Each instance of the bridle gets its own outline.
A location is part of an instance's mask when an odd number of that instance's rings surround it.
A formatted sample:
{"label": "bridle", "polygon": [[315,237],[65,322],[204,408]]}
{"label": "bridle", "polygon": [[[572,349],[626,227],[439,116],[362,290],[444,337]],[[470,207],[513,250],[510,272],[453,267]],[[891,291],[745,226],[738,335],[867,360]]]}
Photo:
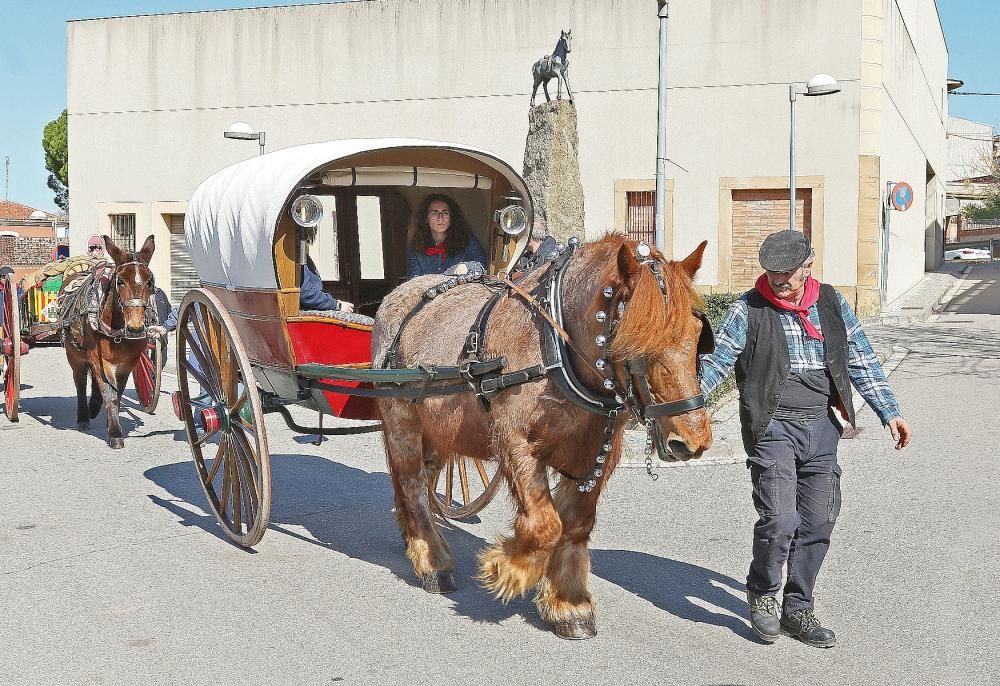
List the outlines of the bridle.
{"label": "bridle", "polygon": [[[682,415],[705,407],[705,399],[701,393],[686,398],[657,403],[649,387],[647,361],[643,358],[629,358],[622,361],[620,372],[617,363],[603,356],[593,362],[571,341],[562,328],[562,283],[566,268],[579,244],[579,239],[571,238],[567,247],[554,256],[547,275],[547,295],[543,300],[552,324],[548,349],[554,354],[555,360],[547,360],[547,368],[554,370],[554,379],[568,399],[591,412],[608,416],[605,438],[593,469],[586,477],[565,476],[578,482],[578,489],[585,492],[592,490],[603,473],[603,465],[610,451],[614,424],[622,412],[627,412],[647,427],[646,470],[652,478],[651,457],[656,418]],[[601,291],[608,304],[595,313],[595,319],[603,325],[603,332],[595,338],[595,343],[602,352],[612,346],[620,320],[627,308],[627,298],[614,286],[604,286]],[[572,350],[585,364],[592,365],[603,378],[602,387],[608,394],[594,392],[578,378],[567,360],[567,348]],[[663,298],[668,298],[666,283],[648,245],[640,241],[636,248],[636,257],[642,266],[651,270]],[[701,323],[702,327],[697,347],[699,377],[700,373],[700,355],[713,352],[715,348],[714,334],[706,314],[697,308],[691,312]]]}
{"label": "bridle", "polygon": [[[121,271],[128,266],[144,267],[148,269],[148,265],[139,261],[132,255],[130,261],[116,265],[109,279],[109,294],[125,322],[120,329],[112,329],[103,323],[103,319],[99,316],[97,330],[104,335],[113,339],[117,342],[124,340],[136,340],[148,338],[147,328],[156,324],[155,309],[151,303],[155,289],[155,276],[150,282],[149,290],[151,294],[149,299],[145,300],[134,298],[122,300],[119,294],[119,289],[124,283],[121,279]],[[142,306],[144,314],[144,321],[142,329],[137,333],[129,330],[125,313],[126,308],[137,308]]]}

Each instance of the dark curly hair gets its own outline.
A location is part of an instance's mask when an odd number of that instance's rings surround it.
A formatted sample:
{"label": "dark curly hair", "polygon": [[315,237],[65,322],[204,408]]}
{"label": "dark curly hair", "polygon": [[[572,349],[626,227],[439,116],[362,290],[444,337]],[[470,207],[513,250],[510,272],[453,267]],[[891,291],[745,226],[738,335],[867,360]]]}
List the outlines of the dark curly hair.
{"label": "dark curly hair", "polygon": [[420,251],[435,244],[427,219],[429,207],[432,203],[439,201],[447,204],[450,212],[450,225],[444,244],[445,248],[449,254],[455,254],[465,249],[469,241],[471,229],[459,205],[447,195],[439,193],[433,193],[425,197],[414,214],[411,224],[408,246],[411,250]]}

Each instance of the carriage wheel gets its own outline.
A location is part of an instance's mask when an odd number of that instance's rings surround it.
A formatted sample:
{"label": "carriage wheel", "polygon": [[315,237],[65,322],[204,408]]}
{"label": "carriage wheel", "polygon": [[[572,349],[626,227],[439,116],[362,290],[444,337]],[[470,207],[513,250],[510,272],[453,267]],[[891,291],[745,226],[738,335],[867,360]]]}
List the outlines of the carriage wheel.
{"label": "carriage wheel", "polygon": [[432,488],[435,496],[433,502],[440,513],[448,519],[463,519],[475,515],[487,506],[495,495],[502,481],[498,462],[486,461],[468,457],[456,456],[444,464],[438,473]]}
{"label": "carriage wheel", "polygon": [[20,385],[19,375],[22,350],[19,307],[16,297],[17,290],[13,275],[5,275],[0,283],[0,296],[2,296],[3,320],[2,335],[0,335],[0,352],[2,356],[3,366],[0,372],[4,388],[3,401],[6,414],[10,422],[17,422]]}
{"label": "carriage wheel", "polygon": [[160,393],[161,377],[164,362],[163,347],[160,341],[150,341],[146,349],[141,356],[132,374],[133,382],[142,410],[149,414],[153,414],[157,406]]}
{"label": "carriage wheel", "polygon": [[249,360],[231,318],[217,298],[203,289],[192,289],[181,302],[177,331],[178,408],[185,428],[199,478],[213,513],[229,539],[240,546],[249,547],[259,542],[268,526],[271,494],[269,455],[260,396]]}

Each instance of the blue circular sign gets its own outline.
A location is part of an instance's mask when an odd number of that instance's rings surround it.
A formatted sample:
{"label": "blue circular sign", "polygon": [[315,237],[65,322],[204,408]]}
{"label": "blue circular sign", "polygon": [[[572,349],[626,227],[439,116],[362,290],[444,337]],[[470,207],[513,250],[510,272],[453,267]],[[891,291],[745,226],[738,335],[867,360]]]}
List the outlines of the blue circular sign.
{"label": "blue circular sign", "polygon": [[890,195],[890,201],[895,209],[901,211],[906,211],[913,204],[914,196],[912,187],[907,182],[900,182],[893,185]]}

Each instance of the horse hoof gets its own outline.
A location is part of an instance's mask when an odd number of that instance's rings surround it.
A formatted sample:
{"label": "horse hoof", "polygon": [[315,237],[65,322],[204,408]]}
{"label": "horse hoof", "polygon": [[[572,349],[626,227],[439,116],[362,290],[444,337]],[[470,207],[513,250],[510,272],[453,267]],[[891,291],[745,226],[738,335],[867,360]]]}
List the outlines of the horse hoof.
{"label": "horse hoof", "polygon": [[432,572],[421,576],[420,578],[423,589],[428,592],[439,594],[446,594],[456,591],[458,587],[453,574],[449,572],[444,572],[436,573]]}
{"label": "horse hoof", "polygon": [[554,624],[553,631],[558,637],[569,640],[583,640],[595,637],[597,635],[596,624],[594,617],[589,619],[574,619],[561,621]]}
{"label": "horse hoof", "polygon": [[109,438],[108,441],[108,445],[113,449],[120,449],[124,448],[124,440],[121,438]]}

